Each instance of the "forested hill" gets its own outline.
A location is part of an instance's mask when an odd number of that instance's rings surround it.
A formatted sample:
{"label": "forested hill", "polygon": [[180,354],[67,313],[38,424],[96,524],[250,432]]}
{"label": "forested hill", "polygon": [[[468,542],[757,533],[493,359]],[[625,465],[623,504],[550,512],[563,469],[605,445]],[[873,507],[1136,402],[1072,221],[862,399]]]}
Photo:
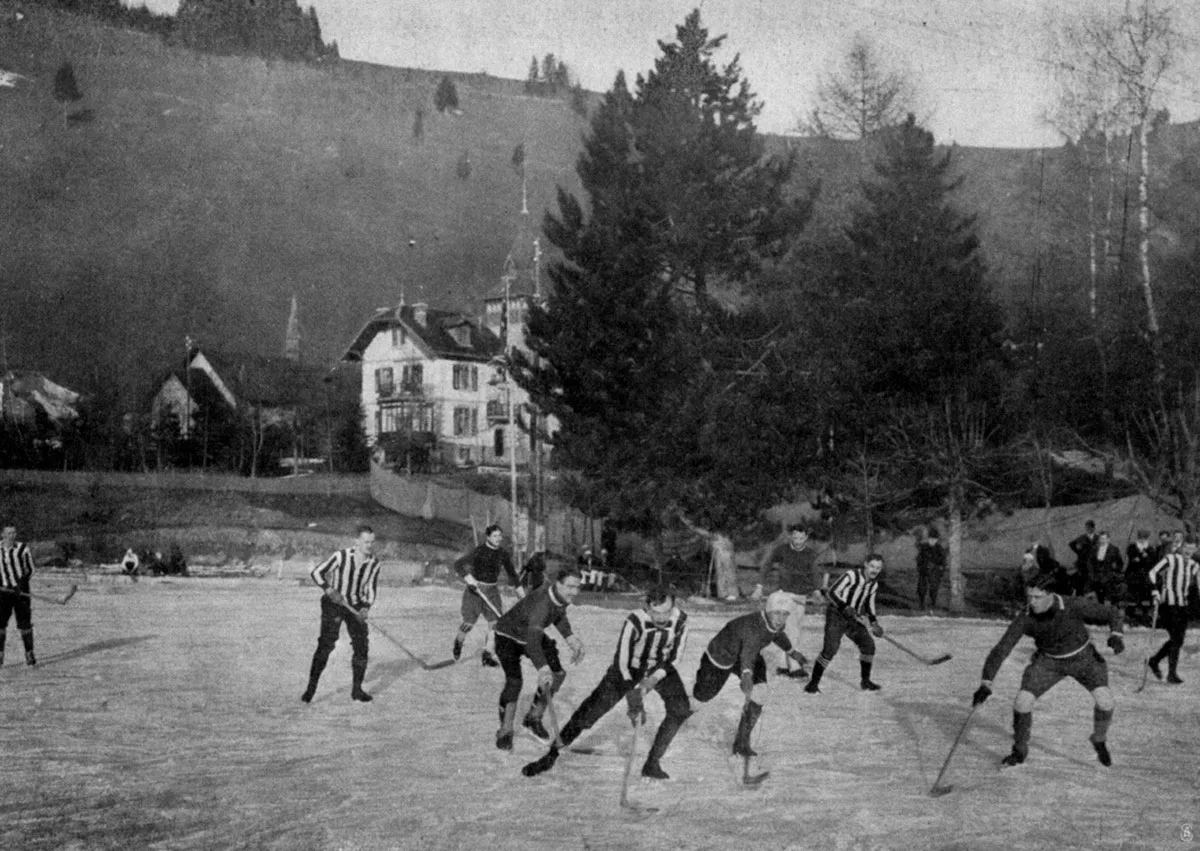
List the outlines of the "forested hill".
{"label": "forested hill", "polygon": [[[0,91],[0,329],[9,366],[37,368],[81,390],[118,379],[128,393],[143,390],[150,376],[182,355],[187,334],[205,344],[273,353],[281,352],[291,296],[299,296],[305,360],[332,364],[373,309],[405,299],[479,312],[479,297],[495,288],[520,222],[521,183],[513,164],[514,147],[524,142],[533,221],[554,201],[556,184],[577,191],[574,165],[587,124],[565,100],[527,96],[521,82],[453,74],[461,109],[440,114],[433,95],[443,74],[336,60],[315,64],[208,55],[169,45],[159,38],[26,3],[0,0],[0,69],[20,75]],[[976,208],[990,261],[1008,290],[1027,285],[1045,233],[1053,233],[1045,164],[1040,152],[960,150],[964,206]],[[823,179],[825,201],[813,231],[830,227],[847,211],[866,159],[857,145],[790,141],[801,146],[809,177]],[[54,78],[65,62],[71,64],[82,100],[56,100]]]}

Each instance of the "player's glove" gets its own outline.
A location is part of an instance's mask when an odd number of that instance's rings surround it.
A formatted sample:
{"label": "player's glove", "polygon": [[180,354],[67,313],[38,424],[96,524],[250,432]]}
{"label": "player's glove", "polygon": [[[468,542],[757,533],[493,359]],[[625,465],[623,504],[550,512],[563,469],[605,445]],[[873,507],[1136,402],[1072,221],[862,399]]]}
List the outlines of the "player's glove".
{"label": "player's glove", "polygon": [[554,679],[554,673],[547,665],[545,667],[538,669],[538,686],[544,691],[548,693],[552,687]]}
{"label": "player's glove", "polygon": [[975,707],[979,706],[985,702],[992,693],[992,689],[987,685],[980,685],[978,689],[974,692],[972,699],[972,706]]}
{"label": "player's glove", "polygon": [[369,616],[370,606],[368,605],[364,605],[357,610],[357,614],[360,620],[364,622],[368,620]]}
{"label": "player's glove", "polygon": [[642,691],[636,687],[627,693],[627,714],[631,721],[635,726],[645,723],[646,716]]}
{"label": "player's glove", "polygon": [[761,600],[763,596],[763,586],[760,584],[756,584],[750,597],[751,600],[757,601]]}
{"label": "player's glove", "polygon": [[571,660],[572,664],[578,664],[584,659],[584,648],[582,640],[576,635],[572,634],[571,636],[567,637],[566,642],[572,653]]}
{"label": "player's glove", "polygon": [[870,622],[869,628],[873,636],[877,638],[882,637],[884,633],[884,630],[882,626],[878,621]]}
{"label": "player's glove", "polygon": [[748,697],[750,697],[754,686],[752,671],[744,671],[741,676],[740,685],[742,692]]}
{"label": "player's glove", "polygon": [[1152,601],[1155,606],[1159,605],[1161,601],[1161,594],[1157,589],[1152,592]]}
{"label": "player's glove", "polygon": [[465,575],[464,580],[465,584],[473,588],[477,587],[478,583],[474,576],[469,573]]}
{"label": "player's glove", "polygon": [[1113,633],[1107,640],[1107,644],[1113,651],[1115,655],[1119,655],[1124,652],[1125,647],[1123,637],[1121,634]]}
{"label": "player's glove", "polygon": [[335,588],[331,587],[327,587],[324,591],[325,596],[334,604],[340,606],[345,606],[345,599],[341,593]]}

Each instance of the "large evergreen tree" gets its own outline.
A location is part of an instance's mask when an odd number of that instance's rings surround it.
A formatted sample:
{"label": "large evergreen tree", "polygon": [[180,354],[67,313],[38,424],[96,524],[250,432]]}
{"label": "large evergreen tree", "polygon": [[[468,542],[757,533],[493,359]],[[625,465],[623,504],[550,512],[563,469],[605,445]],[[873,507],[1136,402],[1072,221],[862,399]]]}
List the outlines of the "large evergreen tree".
{"label": "large evergreen tree", "polygon": [[[595,113],[576,167],[589,204],[560,189],[557,215],[547,214],[544,232],[564,257],[550,269],[552,287],[546,305],[531,312],[526,339],[538,360],[516,356],[517,379],[560,425],[554,440],[559,464],[585,477],[587,509],[622,526],[654,532],[675,508],[709,529],[727,529],[752,517],[789,485],[789,461],[796,447],[808,443],[790,439],[805,420],[780,414],[776,376],[762,365],[779,325],[755,310],[729,313],[712,298],[712,287],[741,284],[786,247],[787,237],[807,220],[811,199],[787,197],[792,159],[768,159],[753,123],[759,106],[734,62],[720,70],[711,58],[723,39],[710,39],[693,11],[647,77],[639,77],[633,94],[620,73]],[[771,428],[755,427],[766,418]]]}
{"label": "large evergreen tree", "polygon": [[919,498],[950,519],[951,606],[960,609],[964,601],[960,567],[962,520],[979,497],[988,496],[1007,468],[997,457],[1006,442],[1005,420],[1007,383],[1000,348],[1003,314],[990,292],[972,216],[961,213],[950,200],[962,179],[953,176],[951,153],[938,153],[932,135],[910,118],[886,132],[874,177],[862,186],[865,203],[848,228],[836,259],[826,348],[836,359],[842,452],[856,460],[847,479],[858,478],[864,461],[879,460],[891,493],[905,495],[908,504]]}
{"label": "large evergreen tree", "polygon": [[989,288],[975,230],[975,217],[958,212],[950,198],[962,181],[952,173],[952,153],[938,153],[932,135],[910,118],[885,134],[882,154],[875,165],[875,176],[861,186],[865,201],[845,232],[845,242],[834,258],[834,291],[831,348],[841,351],[843,390],[872,404],[884,400],[903,405],[933,403],[967,392],[983,398],[1003,389],[996,372],[1003,315]]}

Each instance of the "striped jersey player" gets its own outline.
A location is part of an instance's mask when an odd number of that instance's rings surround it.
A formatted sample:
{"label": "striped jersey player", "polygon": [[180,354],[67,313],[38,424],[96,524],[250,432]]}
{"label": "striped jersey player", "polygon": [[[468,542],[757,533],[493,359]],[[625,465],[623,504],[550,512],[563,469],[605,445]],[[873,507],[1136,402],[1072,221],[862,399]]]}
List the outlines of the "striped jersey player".
{"label": "striped jersey player", "polygon": [[838,651],[843,636],[848,636],[858,647],[860,654],[861,689],[872,692],[881,688],[871,678],[875,649],[874,638],[883,636],[883,626],[878,622],[875,603],[879,577],[884,567],[884,560],[879,554],[869,554],[862,566],[846,572],[835,581],[828,593],[829,604],[826,609],[823,647],[814,664],[812,674],[804,691],[817,694],[823,674]]}
{"label": "striped jersey player", "polygon": [[1147,662],[1156,679],[1162,679],[1161,663],[1164,658],[1168,661],[1167,683],[1174,685],[1181,684],[1182,680],[1178,675],[1178,662],[1185,638],[1189,618],[1187,606],[1189,590],[1200,582],[1200,566],[1194,559],[1197,547],[1195,538],[1185,538],[1181,552],[1167,555],[1150,570],[1148,580],[1152,589],[1152,598],[1157,610],[1157,622],[1167,633],[1168,639]]}
{"label": "striped jersey player", "polygon": [[308,685],[300,700],[310,703],[344,622],[351,641],[352,700],[368,703],[373,698],[361,688],[368,663],[369,646],[367,620],[370,608],[376,599],[380,563],[375,556],[375,534],[369,526],[359,526],[357,540],[353,546],[338,551],[311,570],[313,582],[322,589],[320,631],[310,670]]}
{"label": "striped jersey player", "polygon": [[24,646],[26,664],[31,666],[37,664],[34,652],[30,582],[34,568],[32,557],[27,545],[17,540],[17,528],[7,524],[0,534],[0,665],[3,661],[7,627],[10,617],[15,614],[17,626]]}
{"label": "striped jersey player", "polygon": [[676,664],[686,644],[688,632],[687,615],[677,606],[675,597],[668,589],[652,588],[646,595],[641,608],[630,613],[623,622],[612,662],[601,681],[575,711],[546,755],[524,767],[523,774],[533,776],[550,769],[556,762],[560,749],[567,747],[602,718],[623,698],[627,699],[629,719],[637,726],[645,722],[643,695],[655,690],[663,701],[667,714],[659,730],[672,724],[677,728],[688,716],[690,708],[687,692],[677,671]]}

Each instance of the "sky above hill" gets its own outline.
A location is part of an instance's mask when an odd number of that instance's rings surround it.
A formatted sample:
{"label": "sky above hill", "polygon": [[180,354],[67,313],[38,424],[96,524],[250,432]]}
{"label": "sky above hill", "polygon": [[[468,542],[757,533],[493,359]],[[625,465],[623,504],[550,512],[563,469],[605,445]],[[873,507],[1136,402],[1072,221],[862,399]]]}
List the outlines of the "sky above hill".
{"label": "sky above hill", "polygon": [[[990,147],[1037,147],[1061,144],[1061,138],[1041,119],[1054,96],[1045,38],[1058,19],[1084,8],[1123,7],[1125,0],[908,0],[564,0],[457,0],[453,3],[424,0],[314,0],[325,40],[336,40],[343,58],[424,69],[487,73],[499,77],[525,79],[532,56],[553,53],[566,63],[588,90],[606,91],[620,68],[630,78],[651,68],[659,53],[658,40],[673,41],[676,26],[697,6],[711,35],[727,35],[721,63],[740,53],[743,72],[764,104],[759,128],[770,133],[789,133],[812,107],[817,78],[836,69],[856,32],[868,36],[888,65],[908,71],[922,95],[919,116],[941,142]],[[1200,75],[1200,63],[1196,52],[1169,74],[1167,103],[1176,122],[1200,117],[1200,92],[1193,83]],[[1200,0],[1177,0],[1178,20],[1195,35],[1200,32]],[[153,10],[174,12],[179,0],[146,0]]]}

